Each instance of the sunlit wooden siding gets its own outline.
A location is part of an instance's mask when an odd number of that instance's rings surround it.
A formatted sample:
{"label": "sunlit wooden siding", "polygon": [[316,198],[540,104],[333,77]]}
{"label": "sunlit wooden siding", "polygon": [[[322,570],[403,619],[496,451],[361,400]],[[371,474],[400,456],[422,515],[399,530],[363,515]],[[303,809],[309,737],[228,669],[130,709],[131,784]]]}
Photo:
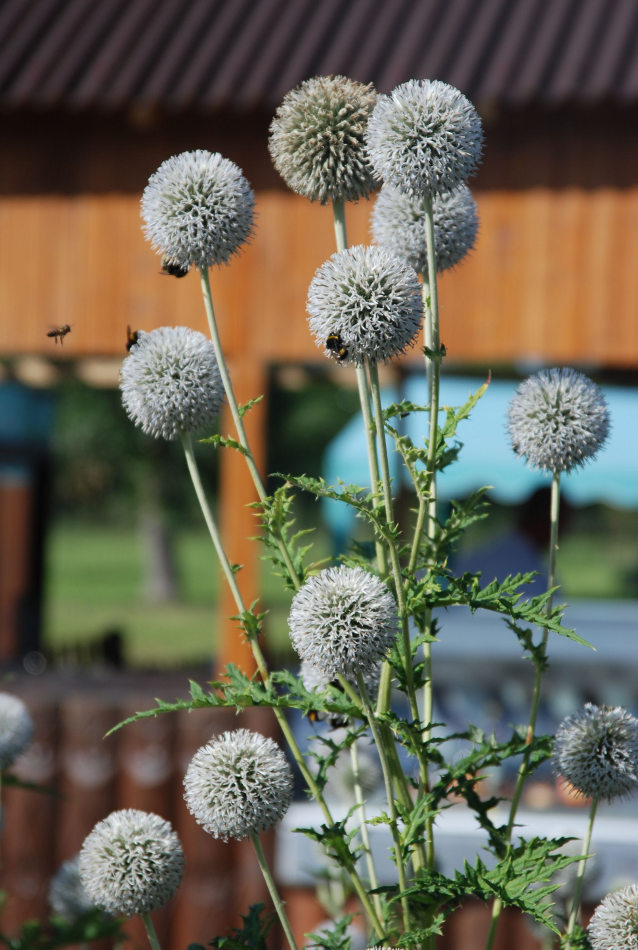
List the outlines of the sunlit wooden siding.
{"label": "sunlit wooden siding", "polygon": [[[593,366],[636,367],[638,358],[638,185],[632,187],[490,190],[477,192],[481,221],[478,244],[470,259],[441,280],[442,337],[451,361],[496,364],[531,360]],[[205,329],[197,276],[177,280],[160,274],[159,261],[141,232],[137,197],[123,194],[84,194],[76,196],[7,196],[0,198],[0,354],[40,353],[68,357],[122,354],[127,323],[136,328],[183,323]],[[260,191],[257,201],[257,228],[251,245],[235,260],[213,273],[213,287],[226,350],[232,359],[253,353],[266,361],[323,359],[309,336],[305,318],[305,296],[314,271],[335,248],[330,210],[279,191]],[[368,242],[369,201],[349,209],[349,242]],[[49,326],[72,323],[72,331],[61,348],[45,335]]]}

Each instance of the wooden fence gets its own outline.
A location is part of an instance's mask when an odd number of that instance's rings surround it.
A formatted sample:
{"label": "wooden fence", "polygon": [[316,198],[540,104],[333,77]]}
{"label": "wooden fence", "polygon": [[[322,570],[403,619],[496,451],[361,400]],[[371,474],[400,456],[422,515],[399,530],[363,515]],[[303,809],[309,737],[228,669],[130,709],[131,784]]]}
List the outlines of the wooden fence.
{"label": "wooden fence", "polygon": [[[224,844],[210,838],[189,815],[182,800],[182,777],[194,751],[214,734],[242,725],[275,736],[274,720],[268,710],[251,709],[237,717],[233,710],[203,710],[163,715],[133,724],[106,738],[109,728],[135,711],[154,707],[154,696],[171,701],[187,693],[187,673],[170,675],[104,672],[46,673],[38,677],[15,677],[7,687],[26,701],[36,724],[35,741],[13,770],[24,780],[54,787],[59,794],[51,795],[8,787],[3,792],[4,813],[0,888],[9,892],[2,919],[2,931],[12,934],[26,918],[45,918],[48,913],[47,897],[50,879],[61,862],[75,855],[94,824],[115,809],[129,807],[156,812],[171,821],[184,846],[186,861],[184,880],[171,904],[153,915],[163,950],[184,950],[192,942],[206,943],[238,923],[251,904],[268,899],[250,842]],[[471,901],[451,917],[437,950],[482,950],[489,922],[489,907]],[[326,916],[309,887],[289,885],[282,890],[299,947],[305,938]],[[494,950],[537,950],[541,946],[520,914],[505,912]],[[125,927],[137,947],[147,943],[138,918]],[[273,854],[275,839],[272,832],[265,836],[267,849]],[[275,932],[272,943],[273,950],[282,943]],[[199,671],[198,682],[206,680],[206,671]]]}

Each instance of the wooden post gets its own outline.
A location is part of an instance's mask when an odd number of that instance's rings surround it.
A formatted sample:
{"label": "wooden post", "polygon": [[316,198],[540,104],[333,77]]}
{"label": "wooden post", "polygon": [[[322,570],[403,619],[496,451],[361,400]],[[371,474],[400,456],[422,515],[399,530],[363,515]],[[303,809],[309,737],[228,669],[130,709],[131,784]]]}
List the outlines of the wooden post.
{"label": "wooden post", "polygon": [[[259,522],[257,512],[248,506],[259,499],[243,455],[238,451],[228,448],[220,449],[220,464],[218,518],[225,551],[231,562],[243,565],[236,577],[246,608],[259,597],[259,544],[251,539],[259,535]],[[264,399],[243,417],[247,435],[259,471],[265,478],[266,458],[266,395],[267,377],[266,368],[256,355],[247,352],[240,360],[231,364],[230,371],[236,397],[240,405],[263,393]],[[228,619],[239,612],[228,587],[222,580],[218,608],[218,646],[215,667],[218,673],[229,663],[235,664],[250,676],[255,671],[255,665],[251,650],[236,620]],[[225,410],[222,416],[220,433],[235,436],[229,411]]]}

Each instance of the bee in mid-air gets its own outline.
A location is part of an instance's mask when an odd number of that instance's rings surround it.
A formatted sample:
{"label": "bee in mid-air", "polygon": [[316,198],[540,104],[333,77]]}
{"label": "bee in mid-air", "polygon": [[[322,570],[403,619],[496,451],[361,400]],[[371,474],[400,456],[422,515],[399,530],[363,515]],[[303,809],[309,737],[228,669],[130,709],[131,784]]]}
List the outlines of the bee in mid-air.
{"label": "bee in mid-air", "polygon": [[54,338],[56,346],[59,340],[61,346],[63,344],[63,340],[66,335],[71,332],[71,326],[68,324],[66,324],[61,326],[52,328],[47,333],[47,337]]}
{"label": "bee in mid-air", "polygon": [[139,331],[132,331],[130,325],[127,325],[127,336],[126,347],[127,351],[130,351],[132,347],[138,342],[139,338]]}
{"label": "bee in mid-air", "polygon": [[183,265],[178,263],[169,257],[164,255],[161,262],[162,273],[166,275],[173,276],[177,278],[181,278],[187,275],[190,269],[188,265]]}
{"label": "bee in mid-air", "polygon": [[325,346],[328,351],[340,362],[344,361],[348,355],[348,350],[338,333],[333,333],[328,336]]}

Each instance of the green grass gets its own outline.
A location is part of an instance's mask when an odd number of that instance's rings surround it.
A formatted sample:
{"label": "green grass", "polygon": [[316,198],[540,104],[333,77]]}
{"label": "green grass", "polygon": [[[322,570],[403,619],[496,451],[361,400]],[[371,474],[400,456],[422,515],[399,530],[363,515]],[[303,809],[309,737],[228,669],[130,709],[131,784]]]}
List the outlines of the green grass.
{"label": "green grass", "polygon": [[[216,647],[218,570],[211,542],[206,532],[193,529],[181,531],[176,539],[176,553],[181,596],[175,604],[155,604],[146,602],[141,594],[143,581],[141,545],[135,530],[113,526],[60,523],[53,527],[47,543],[47,579],[45,601],[45,645],[54,649],[90,641],[115,628],[125,635],[127,661],[130,665],[157,667],[211,663]],[[278,579],[264,570],[263,605],[269,609],[268,630],[271,651],[285,650],[287,641],[285,622],[289,597]]]}
{"label": "green grass", "polygon": [[[204,530],[182,529],[175,542],[181,595],[178,603],[158,605],[146,602],[142,596],[142,551],[135,528],[61,522],[54,526],[48,537],[45,624],[45,645],[54,648],[94,640],[113,628],[125,634],[127,663],[135,666],[158,667],[188,666],[211,663],[215,653],[218,616],[215,606],[220,579],[211,543]],[[559,548],[560,598],[632,598],[638,592],[638,574],[635,555],[635,538],[638,531],[638,513],[594,509],[588,514],[579,512]],[[290,654],[286,620],[291,597],[265,560],[263,564],[261,608],[269,611],[265,625],[267,650],[278,660]],[[315,557],[326,555],[327,537],[318,532]]]}

